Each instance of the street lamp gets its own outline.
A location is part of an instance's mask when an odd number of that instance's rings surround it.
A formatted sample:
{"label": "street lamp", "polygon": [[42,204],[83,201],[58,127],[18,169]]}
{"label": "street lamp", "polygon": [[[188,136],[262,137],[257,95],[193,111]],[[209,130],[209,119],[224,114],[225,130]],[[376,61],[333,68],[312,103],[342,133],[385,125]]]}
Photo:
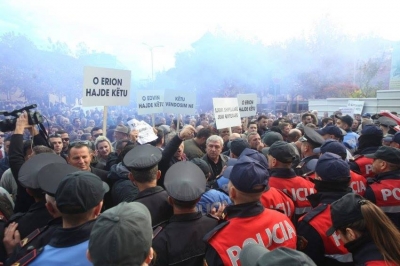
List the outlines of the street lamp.
{"label": "street lamp", "polygon": [[141,43],[146,46],[149,50],[151,54],[151,75],[152,73],[151,77],[153,84],[153,88],[154,86],[154,70],[153,49],[156,48],[160,48],[165,47],[161,45],[153,46],[149,45],[146,43]]}

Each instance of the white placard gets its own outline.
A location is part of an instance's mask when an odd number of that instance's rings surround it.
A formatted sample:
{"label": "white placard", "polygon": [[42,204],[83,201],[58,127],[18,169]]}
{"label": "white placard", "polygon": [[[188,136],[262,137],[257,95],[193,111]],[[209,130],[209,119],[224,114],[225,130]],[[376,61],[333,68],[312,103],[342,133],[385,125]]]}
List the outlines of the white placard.
{"label": "white placard", "polygon": [[157,135],[154,132],[152,127],[144,121],[139,121],[135,119],[128,120],[128,124],[131,130],[137,130],[139,131],[138,138],[138,143],[142,145],[143,144],[151,142],[157,139]]}
{"label": "white placard", "polygon": [[229,127],[240,126],[241,122],[238,104],[237,98],[213,98],[213,108],[217,129],[227,128]]}
{"label": "white placard", "polygon": [[238,94],[237,97],[240,115],[241,118],[246,117],[254,116],[256,115],[257,103],[257,94]]}
{"label": "white placard", "polygon": [[364,101],[358,101],[348,100],[347,107],[350,107],[354,109],[354,114],[362,114],[363,107],[364,105]]}
{"label": "white placard", "polygon": [[164,112],[163,107],[164,109],[164,91],[162,90],[139,90],[141,91],[137,91],[137,113],[140,115],[147,114],[162,113]]}
{"label": "white placard", "polygon": [[86,66],[84,69],[84,78],[83,89],[82,106],[114,106],[129,105],[130,99],[131,71],[127,70],[121,70]]}
{"label": "white placard", "polygon": [[354,109],[351,107],[344,107],[340,108],[340,110],[342,114],[342,116],[348,115],[353,118],[354,118]]}
{"label": "white placard", "polygon": [[171,90],[165,90],[164,99],[164,113],[186,114],[191,115],[195,115],[196,111],[196,94],[192,92],[187,91]]}

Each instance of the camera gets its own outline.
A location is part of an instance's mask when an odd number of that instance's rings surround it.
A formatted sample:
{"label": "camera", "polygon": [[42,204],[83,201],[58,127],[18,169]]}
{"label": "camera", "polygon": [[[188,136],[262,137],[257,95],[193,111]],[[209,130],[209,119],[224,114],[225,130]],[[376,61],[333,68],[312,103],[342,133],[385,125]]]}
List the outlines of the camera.
{"label": "camera", "polygon": [[4,115],[5,117],[12,116],[15,118],[7,118],[3,120],[0,120],[0,131],[5,132],[7,132],[15,130],[16,122],[17,119],[23,111],[26,111],[28,116],[28,121],[29,125],[34,125],[43,123],[43,116],[37,111],[34,112],[29,110],[36,108],[38,106],[35,104],[31,104],[33,105],[26,106],[20,109],[17,109],[10,112],[4,111],[0,111],[0,115]]}

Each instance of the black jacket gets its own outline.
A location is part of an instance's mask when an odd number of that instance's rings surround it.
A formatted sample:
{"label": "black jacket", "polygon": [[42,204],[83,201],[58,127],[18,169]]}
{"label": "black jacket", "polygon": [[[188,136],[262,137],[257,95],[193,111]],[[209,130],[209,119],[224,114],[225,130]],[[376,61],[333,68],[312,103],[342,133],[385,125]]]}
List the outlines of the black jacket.
{"label": "black jacket", "polygon": [[139,193],[134,201],[139,202],[145,205],[149,210],[151,215],[152,221],[152,226],[154,227],[166,222],[173,214],[173,210],[171,205],[169,204],[167,199],[168,195],[166,191],[160,186],[148,188]]}
{"label": "black jacket", "polygon": [[169,219],[168,223],[159,234],[154,237],[152,246],[158,255],[154,265],[173,265],[192,266],[202,265],[205,253],[206,245],[202,239],[205,235],[217,225],[218,221],[215,219],[208,216],[203,216],[201,212],[174,215]]}

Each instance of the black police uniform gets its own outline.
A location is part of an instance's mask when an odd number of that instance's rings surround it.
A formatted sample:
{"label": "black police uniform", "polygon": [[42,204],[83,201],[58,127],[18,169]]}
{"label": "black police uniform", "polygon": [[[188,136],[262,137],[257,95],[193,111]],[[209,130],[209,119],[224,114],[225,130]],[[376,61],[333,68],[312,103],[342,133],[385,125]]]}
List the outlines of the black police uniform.
{"label": "black police uniform", "polygon": [[[36,227],[36,229],[32,231],[25,237],[21,237],[21,241],[14,250],[11,256],[6,260],[6,265],[10,265],[14,263],[22,263],[21,259],[35,249],[37,250],[48,244],[53,234],[57,229],[62,227],[62,217],[58,217],[53,219],[46,225],[42,227]],[[44,166],[37,172],[37,182],[41,190],[43,190],[47,194],[54,197],[54,195],[61,180],[68,174],[79,170],[79,169],[65,163],[54,163],[49,156],[48,160],[44,159],[40,162]]]}
{"label": "black police uniform", "polygon": [[[301,176],[314,170],[313,167],[315,166],[317,159],[318,161],[318,156],[319,155],[316,154],[309,156],[302,159],[295,169],[294,169],[297,175]],[[304,127],[304,136],[299,140],[303,142],[308,142],[312,144],[317,147],[321,146],[324,142],[325,141],[323,137],[317,132],[312,128],[305,126]]]}
{"label": "black police uniform", "polygon": [[154,237],[152,246],[157,254],[157,259],[155,265],[202,265],[205,253],[206,244],[202,241],[202,237],[211,230],[218,224],[218,220],[209,216],[203,216],[201,212],[173,215],[160,233]]}
{"label": "black police uniform", "polygon": [[[206,244],[202,239],[204,235],[214,228],[218,224],[218,220],[212,217],[207,216],[203,216],[201,212],[195,212],[180,214],[174,214],[169,220],[167,224],[162,225],[163,228],[158,235],[154,236],[152,245],[157,255],[155,265],[173,265],[192,266],[202,265],[205,254]],[[206,180],[203,172],[198,166],[191,162],[179,162],[171,166],[172,167],[166,172],[164,183],[167,191],[170,197],[181,202],[188,202],[192,203],[199,199],[206,189]],[[155,233],[159,230],[156,228]]]}
{"label": "black police uniform", "polygon": [[[136,199],[134,200],[143,204],[149,209],[152,219],[152,225],[153,227],[165,222],[171,217],[173,213],[172,206],[168,202],[168,193],[160,186],[153,186],[155,187],[150,187],[143,190],[138,193]],[[150,170],[160,162],[163,155],[159,149],[148,144],[136,146],[128,152],[123,159],[123,164],[129,169],[133,169],[139,171],[146,171]]]}
{"label": "black police uniform", "polygon": [[172,216],[173,212],[172,206],[168,202],[168,195],[166,191],[160,186],[148,188],[138,193],[137,198],[133,201],[139,202],[145,205],[149,210],[151,215],[152,221],[152,225],[153,227],[165,222]]}

